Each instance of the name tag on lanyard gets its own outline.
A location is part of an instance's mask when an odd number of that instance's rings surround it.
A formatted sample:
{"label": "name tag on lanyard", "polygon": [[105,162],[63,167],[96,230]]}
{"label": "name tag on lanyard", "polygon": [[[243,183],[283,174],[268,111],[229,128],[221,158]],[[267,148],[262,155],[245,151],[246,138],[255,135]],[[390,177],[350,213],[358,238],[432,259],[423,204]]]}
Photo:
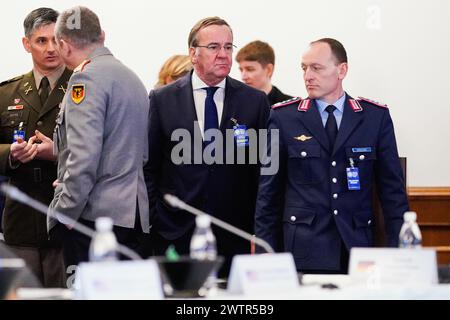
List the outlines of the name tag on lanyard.
{"label": "name tag on lanyard", "polygon": [[360,190],[360,183],[359,172],[359,168],[355,167],[347,167],[346,170],[347,182],[348,186],[348,190]]}

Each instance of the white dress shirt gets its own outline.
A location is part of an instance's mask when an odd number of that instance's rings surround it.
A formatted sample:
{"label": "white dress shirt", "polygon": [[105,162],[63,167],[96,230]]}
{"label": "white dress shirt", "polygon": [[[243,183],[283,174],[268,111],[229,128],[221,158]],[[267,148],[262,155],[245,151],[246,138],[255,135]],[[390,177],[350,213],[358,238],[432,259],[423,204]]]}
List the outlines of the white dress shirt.
{"label": "white dress shirt", "polygon": [[[204,139],[205,100],[206,99],[207,93],[204,88],[209,86],[198,77],[194,71],[191,78],[192,84],[194,101],[196,112],[201,134]],[[215,93],[213,98],[217,108],[218,121],[220,127],[224,104],[225,92],[226,79],[224,79],[215,87],[219,87]]]}

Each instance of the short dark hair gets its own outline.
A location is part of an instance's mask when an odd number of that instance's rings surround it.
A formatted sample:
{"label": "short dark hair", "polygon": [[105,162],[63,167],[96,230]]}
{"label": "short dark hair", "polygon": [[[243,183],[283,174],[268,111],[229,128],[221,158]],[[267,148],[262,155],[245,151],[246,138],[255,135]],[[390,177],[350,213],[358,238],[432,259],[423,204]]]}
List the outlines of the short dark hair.
{"label": "short dark hair", "polygon": [[311,42],[311,45],[317,43],[327,43],[330,47],[333,55],[337,61],[338,64],[343,63],[347,63],[347,54],[345,49],[343,45],[339,41],[332,38],[324,38]]}
{"label": "short dark hair", "polygon": [[201,20],[197,22],[191,30],[188,39],[188,46],[191,47],[196,47],[198,44],[197,39],[197,35],[200,30],[212,25],[219,25],[219,26],[223,25],[227,26],[230,30],[231,34],[233,34],[231,28],[227,22],[219,17],[215,16],[213,17],[208,17]]}
{"label": "short dark hair", "polygon": [[98,16],[91,10],[82,6],[79,6],[63,11],[59,17],[56,24],[55,31],[56,38],[59,39],[64,38],[70,41],[76,48],[82,49],[91,45],[100,43],[104,40],[100,23]]}
{"label": "short dark hair", "polygon": [[247,61],[255,61],[259,63],[263,66],[265,66],[268,64],[275,64],[275,56],[273,48],[267,43],[259,40],[251,42],[246,45],[241,49],[239,51],[236,56],[236,62]]}
{"label": "short dark hair", "polygon": [[48,25],[54,23],[56,23],[59,13],[53,9],[44,7],[42,7],[34,10],[29,13],[24,20],[23,24],[24,28],[24,33],[26,37],[30,37],[34,30],[42,26]]}

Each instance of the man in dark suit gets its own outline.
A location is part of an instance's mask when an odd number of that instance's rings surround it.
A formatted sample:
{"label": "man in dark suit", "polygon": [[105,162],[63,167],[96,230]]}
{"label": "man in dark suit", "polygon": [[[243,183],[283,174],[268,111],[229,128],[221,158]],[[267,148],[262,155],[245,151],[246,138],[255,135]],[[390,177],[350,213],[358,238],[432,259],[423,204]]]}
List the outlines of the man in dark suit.
{"label": "man in dark suit", "polygon": [[[55,125],[55,120],[59,110],[59,105],[64,95],[71,72],[66,69],[55,48],[54,28],[58,13],[51,8],[39,8],[31,12],[24,21],[25,35],[23,42],[26,51],[30,53],[33,61],[33,71],[11,79],[0,84],[0,174],[10,177],[9,182],[32,197],[48,205],[53,197],[52,183],[56,178],[56,159],[53,155],[53,144],[51,138]],[[27,206],[7,198],[3,219],[3,226],[5,242],[16,255],[23,258],[45,287],[64,286],[65,275],[60,244],[48,241],[45,215]]]}
{"label": "man in dark suit", "polygon": [[[145,169],[150,206],[150,213],[153,220],[152,236],[156,254],[162,255],[170,244],[175,244],[176,250],[182,254],[188,254],[190,240],[195,224],[194,217],[189,213],[170,208],[163,200],[163,195],[167,193],[174,194],[191,205],[247,231],[252,233],[259,169],[258,161],[252,163],[248,161],[253,147],[257,146],[257,141],[252,140],[248,143],[233,138],[233,127],[256,130],[265,128],[270,108],[264,93],[229,77],[232,62],[233,38],[231,29],[225,21],[216,16],[199,21],[191,30],[188,41],[190,54],[194,67],[193,72],[173,83],[150,93],[149,156],[149,161]],[[221,274],[227,273],[233,255],[250,252],[250,243],[222,230],[213,229],[217,240],[218,253],[227,258]],[[174,154],[178,143],[176,136],[180,133],[189,135],[191,139],[186,142],[187,148],[181,152],[184,161],[179,162]],[[223,137],[231,132],[231,139],[232,150],[221,145],[219,139],[209,139],[210,132],[218,132]],[[245,164],[239,164],[234,161],[239,151],[245,151]],[[221,158],[217,162],[210,164],[209,156]]]}
{"label": "man in dark suit", "polygon": [[256,235],[266,240],[278,251],[292,252],[298,270],[310,273],[347,273],[349,250],[353,247],[366,247],[374,245],[372,230],[373,221],[372,192],[375,182],[383,210],[389,246],[397,246],[403,213],[409,209],[401,166],[399,160],[392,121],[386,106],[363,98],[356,100],[343,91],[342,82],[348,70],[346,52],[341,43],[333,39],[325,38],[311,43],[309,50],[303,55],[302,64],[305,84],[309,96],[306,100],[296,99],[273,106],[269,121],[269,129],[279,130],[279,164],[279,169],[276,174],[261,176],[256,211]]}

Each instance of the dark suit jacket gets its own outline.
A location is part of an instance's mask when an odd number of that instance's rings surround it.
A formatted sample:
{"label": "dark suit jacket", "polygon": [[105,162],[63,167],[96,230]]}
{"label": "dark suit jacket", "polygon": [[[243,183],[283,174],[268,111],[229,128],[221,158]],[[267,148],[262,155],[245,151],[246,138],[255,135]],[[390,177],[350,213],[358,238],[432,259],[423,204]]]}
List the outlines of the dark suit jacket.
{"label": "dark suit jacket", "polygon": [[267,96],[270,104],[271,105],[288,100],[289,99],[293,98],[292,96],[284,94],[284,93],[280,91],[277,87],[273,85],[272,88],[272,89],[268,94]]}
{"label": "dark suit jacket", "polygon": [[[328,139],[314,99],[307,110],[302,110],[300,100],[290,102],[272,110],[269,122],[269,129],[280,129],[280,167],[277,174],[261,176],[256,213],[256,234],[269,242],[277,251],[292,251],[298,270],[340,270],[341,243],[348,248],[374,246],[372,227],[374,220],[372,198],[372,192],[375,181],[382,206],[387,230],[388,245],[398,246],[398,236],[402,221],[403,213],[408,210],[408,205],[402,170],[398,155],[393,125],[388,109],[360,99],[361,110],[353,110],[348,102],[351,97],[347,96],[342,119],[333,151],[330,149]],[[354,164],[359,170],[360,190],[348,190],[346,174],[346,169],[349,165],[349,158],[354,159]]]}
{"label": "dark suit jacket", "polygon": [[[174,164],[171,159],[172,149],[179,141],[171,141],[171,136],[175,129],[185,128],[193,138],[195,130],[200,136],[200,129],[196,123],[197,117],[193,97],[191,73],[174,83],[150,92],[149,151],[149,160],[145,170],[150,206],[150,213],[154,222],[152,232],[157,232],[166,239],[174,240],[193,230],[195,220],[191,214],[169,207],[162,198],[165,193],[173,194],[189,204],[213,215],[249,232],[253,231],[254,214],[259,170],[259,164],[217,164],[207,165],[203,161],[199,164]],[[225,130],[233,127],[232,117],[241,125],[246,125],[248,130],[265,128],[270,108],[265,94],[227,76],[226,83],[224,106],[219,130],[225,135]],[[231,254],[249,251],[250,246],[248,242],[238,241],[231,236],[215,229],[219,254]],[[201,139],[199,145],[189,144],[192,153],[196,149],[201,152],[202,144]]]}
{"label": "dark suit jacket", "polygon": [[[8,176],[10,183],[37,200],[47,204],[52,200],[54,191],[52,183],[56,178],[56,162],[36,159],[25,164],[21,164],[17,169],[11,169],[8,161],[10,146],[13,141],[13,132],[22,121],[26,140],[33,136],[36,128],[48,137],[53,138],[56,117],[59,111],[59,105],[64,95],[71,72],[66,68],[44,105],[42,107],[35,83],[33,71],[0,84],[0,174]],[[7,198],[3,219],[3,228],[6,243],[11,245],[35,247],[48,244],[46,216],[27,206]]]}

